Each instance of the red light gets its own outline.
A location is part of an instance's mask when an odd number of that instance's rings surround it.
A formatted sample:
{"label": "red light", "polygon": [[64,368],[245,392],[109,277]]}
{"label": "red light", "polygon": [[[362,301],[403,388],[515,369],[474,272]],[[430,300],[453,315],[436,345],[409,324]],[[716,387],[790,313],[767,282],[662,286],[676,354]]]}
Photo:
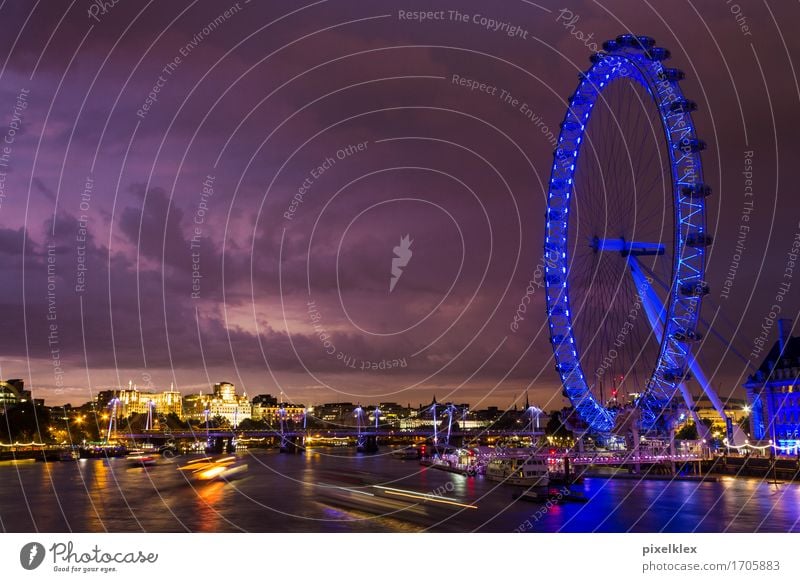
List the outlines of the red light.
{"label": "red light", "polygon": [[557,449],[550,449],[549,454],[554,455],[555,455],[557,451],[555,450]]}

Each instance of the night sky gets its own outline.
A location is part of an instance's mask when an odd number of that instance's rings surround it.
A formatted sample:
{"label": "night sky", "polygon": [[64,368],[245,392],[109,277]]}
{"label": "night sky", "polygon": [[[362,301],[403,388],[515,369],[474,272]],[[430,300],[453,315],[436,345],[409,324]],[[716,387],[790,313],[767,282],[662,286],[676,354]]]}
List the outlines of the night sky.
{"label": "night sky", "polygon": [[[705,176],[715,193],[708,199],[708,226],[716,241],[708,254],[707,281],[712,289],[702,315],[746,358],[761,363],[753,347],[774,304],[795,321],[800,303],[800,270],[788,271],[793,241],[800,235],[800,199],[796,190],[800,97],[796,3],[701,1],[651,2],[406,1],[186,1],[50,2],[0,2],[0,222],[1,308],[0,378],[20,378],[50,404],[87,401],[96,391],[135,382],[140,388],[197,392],[220,380],[231,380],[250,394],[271,393],[296,402],[429,402],[432,396],[480,407],[530,399],[549,410],[565,405],[553,365],[540,280],[546,190],[555,138],[570,94],[602,41],[628,31],[653,37],[673,54],[668,64],[685,70],[684,93],[699,103],[693,119],[708,147],[703,156]],[[711,335],[698,354],[722,397],[743,395],[740,384],[751,369]],[[527,289],[533,289],[522,320],[511,326]],[[425,22],[409,16],[419,10],[434,12]],[[393,257],[400,274],[390,291]]]}

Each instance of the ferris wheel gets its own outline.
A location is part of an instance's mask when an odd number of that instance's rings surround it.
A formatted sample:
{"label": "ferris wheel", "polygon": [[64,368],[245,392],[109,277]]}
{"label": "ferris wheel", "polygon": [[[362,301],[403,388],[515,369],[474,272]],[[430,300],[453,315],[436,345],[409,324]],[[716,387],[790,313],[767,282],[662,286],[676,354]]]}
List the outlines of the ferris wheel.
{"label": "ferris wheel", "polygon": [[569,101],[556,148],[548,191],[544,250],[546,303],[552,347],[564,394],[592,432],[612,433],[624,394],[636,404],[642,430],[658,430],[681,393],[691,412],[694,408],[686,383],[697,366],[691,351],[701,336],[697,329],[703,295],[708,293],[705,277],[705,254],[712,239],[706,229],[706,198],[712,190],[704,183],[700,153],[706,145],[697,137],[691,115],[697,105],[684,97],[679,83],[684,77],[683,71],[663,66],[670,53],[651,38],[627,34],[603,43],[603,51],[591,56],[592,67],[579,75],[581,81]]}

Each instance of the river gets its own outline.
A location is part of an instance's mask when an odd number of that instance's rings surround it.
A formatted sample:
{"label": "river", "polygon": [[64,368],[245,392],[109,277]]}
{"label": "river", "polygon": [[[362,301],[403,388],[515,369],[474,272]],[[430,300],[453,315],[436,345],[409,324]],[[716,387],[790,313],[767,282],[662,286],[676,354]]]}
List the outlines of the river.
{"label": "river", "polygon": [[[482,477],[466,477],[420,466],[417,462],[394,459],[387,454],[359,455],[347,449],[318,449],[299,455],[281,454],[274,450],[239,453],[249,464],[246,477],[229,482],[190,483],[176,467],[192,457],[163,458],[151,468],[133,468],[123,459],[47,463],[25,462],[0,464],[0,528],[6,532],[412,532],[424,531],[479,532],[800,532],[800,484],[775,485],[758,479],[722,477],[717,482],[647,481],[589,478],[572,489],[586,497],[586,503],[568,502],[546,505],[512,498],[519,488],[491,482]],[[407,499],[409,493],[433,493],[453,501],[431,512],[426,508],[397,512],[365,495],[356,495],[359,504],[343,503],[326,494],[337,477],[356,481],[365,477],[371,483],[395,489],[394,495]]]}

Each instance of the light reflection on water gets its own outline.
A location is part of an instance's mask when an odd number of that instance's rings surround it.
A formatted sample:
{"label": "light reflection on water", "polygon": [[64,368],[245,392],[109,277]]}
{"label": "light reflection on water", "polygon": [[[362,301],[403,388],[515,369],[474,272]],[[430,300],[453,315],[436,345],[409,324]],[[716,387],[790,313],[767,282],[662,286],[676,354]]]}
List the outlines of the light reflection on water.
{"label": "light reflection on water", "polygon": [[[129,468],[124,459],[78,461],[73,463],[24,463],[0,465],[0,522],[6,531],[162,531],[166,532],[263,531],[483,531],[512,532],[528,520],[531,531],[612,532],[623,531],[719,532],[800,531],[800,484],[773,485],[759,480],[723,477],[716,483],[611,480],[589,479],[573,488],[588,497],[589,503],[567,503],[544,510],[542,505],[512,499],[517,488],[421,467],[416,461],[399,461],[386,455],[364,456],[345,451],[320,449],[303,455],[282,455],[270,450],[246,454],[250,467],[245,477],[236,481],[190,484],[176,466],[189,458],[165,459],[151,469]],[[351,479],[356,489],[365,490],[362,480],[425,493],[436,492],[468,504],[478,505],[478,510],[458,509],[428,514],[424,511],[389,517],[382,515],[388,509],[370,505],[348,506],[330,500],[321,484],[329,484],[339,476]]]}

